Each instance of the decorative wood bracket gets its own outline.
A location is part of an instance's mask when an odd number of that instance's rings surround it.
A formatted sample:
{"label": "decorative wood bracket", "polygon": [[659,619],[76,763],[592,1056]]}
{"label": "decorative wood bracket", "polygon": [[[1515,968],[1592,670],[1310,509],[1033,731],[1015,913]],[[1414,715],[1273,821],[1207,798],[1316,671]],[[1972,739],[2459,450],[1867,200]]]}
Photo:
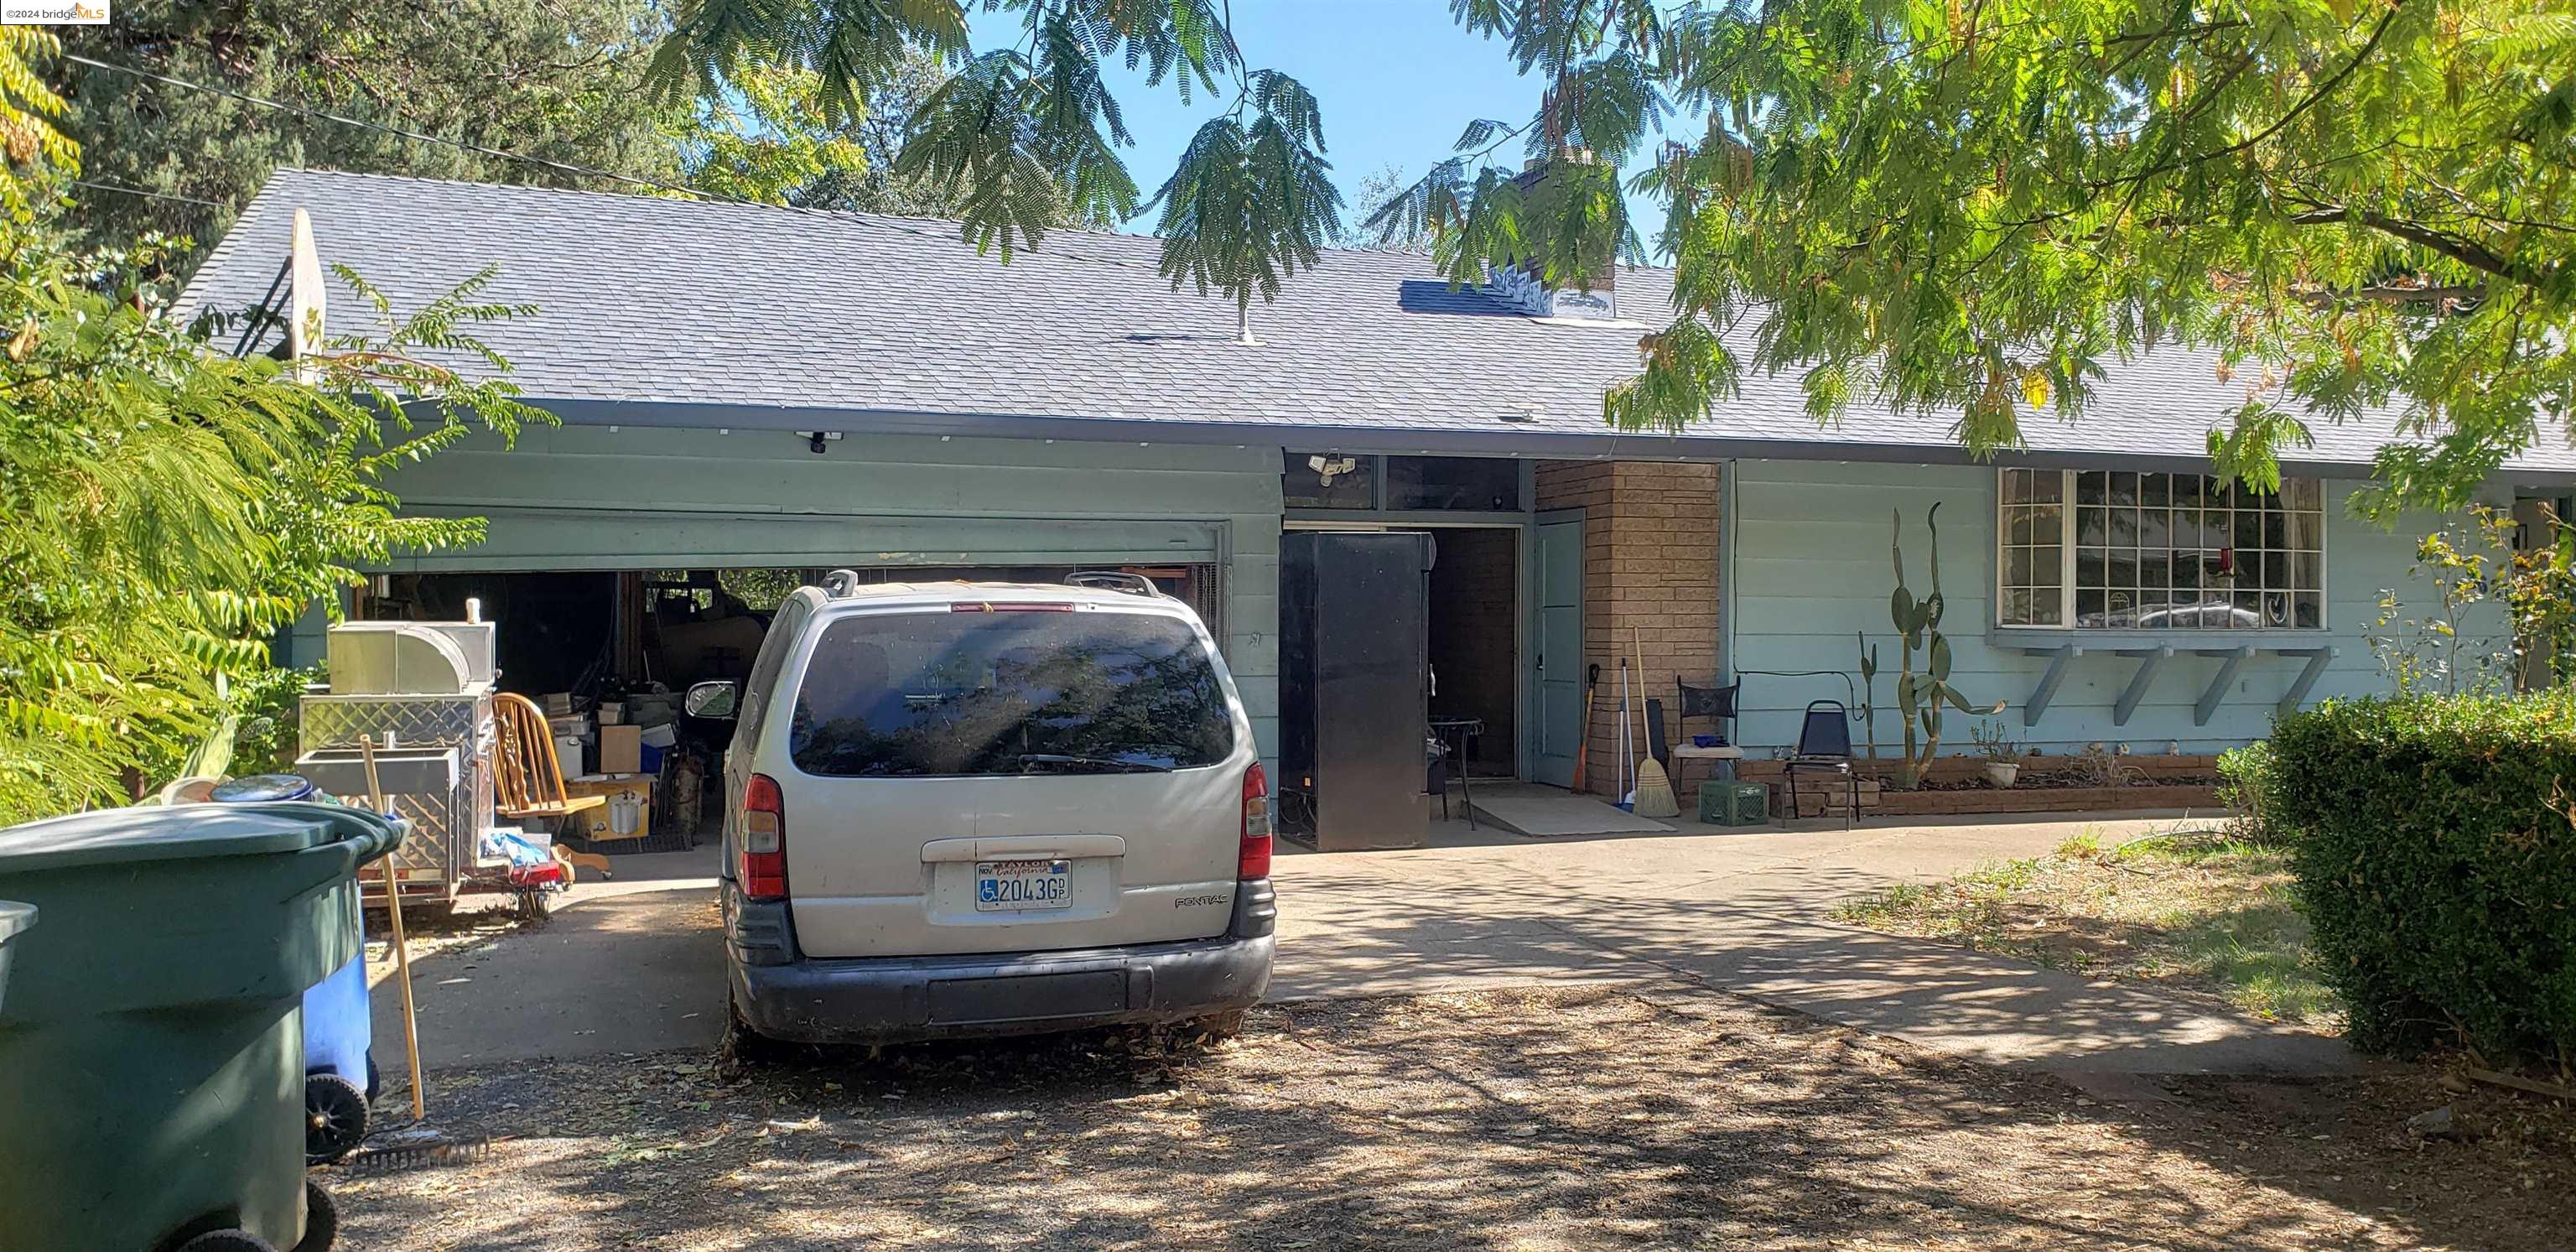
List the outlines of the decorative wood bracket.
{"label": "decorative wood bracket", "polygon": [[2210,721],[2224,697],[2227,687],[2233,682],[2243,663],[2253,655],[2255,648],[2251,644],[2227,649],[2194,649],[2197,655],[2223,657],[2224,661],[2218,672],[2201,695],[2195,707],[2194,725],[2203,727]]}
{"label": "decorative wood bracket", "polygon": [[2328,665],[2340,652],[2335,646],[2301,650],[2283,650],[2281,655],[2307,657],[2307,663],[2277,705],[2278,714],[2285,716],[2296,712]]}
{"label": "decorative wood bracket", "polygon": [[2167,644],[2147,649],[2119,649],[2116,655],[2143,658],[2133,678],[2118,697],[2114,709],[2114,726],[2125,726],[2162,663],[2173,655],[2175,650],[2172,645]]}
{"label": "decorative wood bracket", "polygon": [[2052,657],[2051,664],[2024,705],[2023,719],[2025,728],[2036,726],[2059,689],[2072,659],[2081,655],[2084,650],[2080,645],[2068,644],[2052,648],[2023,648],[2024,655]]}

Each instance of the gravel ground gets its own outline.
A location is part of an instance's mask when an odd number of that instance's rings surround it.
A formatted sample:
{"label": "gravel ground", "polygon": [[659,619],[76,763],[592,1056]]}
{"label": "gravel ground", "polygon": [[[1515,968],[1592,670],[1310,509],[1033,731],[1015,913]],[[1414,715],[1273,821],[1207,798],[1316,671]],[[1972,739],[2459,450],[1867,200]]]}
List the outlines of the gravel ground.
{"label": "gravel ground", "polygon": [[[492,1136],[488,1150],[426,1167],[328,1169],[350,1249],[1261,1248],[1297,1249],[1908,1248],[2566,1248],[2576,1207],[2576,1124],[2558,1106],[2501,1093],[2444,1091],[2430,1072],[2315,1083],[2198,1079],[2089,1084],[1963,1064],[1690,986],[1629,986],[1264,1007],[1229,1044],[1125,1034],[798,1056],[733,1071],[708,1055],[672,1054],[441,1074],[431,1128],[457,1138]],[[2407,1116],[2448,1103],[2470,1139],[2422,1140],[2405,1130]]]}

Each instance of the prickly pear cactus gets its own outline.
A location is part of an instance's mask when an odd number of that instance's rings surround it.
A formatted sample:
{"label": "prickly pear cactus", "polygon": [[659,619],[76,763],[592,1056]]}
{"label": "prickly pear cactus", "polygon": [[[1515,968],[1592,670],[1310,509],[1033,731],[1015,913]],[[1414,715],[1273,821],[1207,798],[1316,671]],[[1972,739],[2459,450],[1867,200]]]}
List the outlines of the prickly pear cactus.
{"label": "prickly pear cactus", "polygon": [[[1939,627],[1945,609],[1939,581],[1937,502],[1927,512],[1927,528],[1931,533],[1930,594],[1917,599],[1907,585],[1902,544],[1902,516],[1892,511],[1891,554],[1897,581],[1890,600],[1891,618],[1903,644],[1896,694],[1905,751],[1898,778],[1899,789],[1910,790],[1918,786],[1936,754],[1941,739],[1944,705],[1972,715],[1993,715],[2006,707],[2000,700],[1987,707],[1974,704],[1948,683],[1953,663],[1950,648]],[[1862,658],[1865,679],[1876,671],[1874,650]],[[1925,668],[1918,673],[1914,664],[1918,647],[1925,652]],[[1870,739],[1874,756],[1874,729]]]}

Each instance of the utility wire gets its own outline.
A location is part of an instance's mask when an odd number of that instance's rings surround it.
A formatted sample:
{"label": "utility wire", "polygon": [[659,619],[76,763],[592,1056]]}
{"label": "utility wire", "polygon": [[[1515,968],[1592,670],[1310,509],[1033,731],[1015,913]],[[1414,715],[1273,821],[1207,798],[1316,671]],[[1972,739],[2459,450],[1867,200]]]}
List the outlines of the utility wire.
{"label": "utility wire", "polygon": [[149,190],[142,188],[78,179],[65,179],[68,185],[124,194],[145,198],[178,202],[221,209],[230,207],[220,202],[201,198]]}
{"label": "utility wire", "polygon": [[710,198],[740,204],[760,203],[692,188],[493,148],[413,130],[263,98],[226,87],[200,83],[134,67],[102,61],[74,53],[64,53],[64,60],[178,87],[220,95],[263,108],[353,126],[416,141],[442,145],[490,157],[519,162],[563,173],[609,180],[645,189]]}
{"label": "utility wire", "polygon": [[[738,206],[782,211],[884,229],[925,239],[947,237],[917,228],[863,217],[855,213],[778,204],[524,154],[256,96],[231,88],[199,82],[65,52],[62,59],[86,66],[145,79],[189,90],[211,93],[270,110],[442,146],[567,174],[616,182],[627,186]],[[1025,247],[1021,252],[1126,269],[1157,268],[1111,258]],[[104,188],[180,200],[190,199],[125,188]],[[200,199],[190,202],[223,208],[228,206]]]}

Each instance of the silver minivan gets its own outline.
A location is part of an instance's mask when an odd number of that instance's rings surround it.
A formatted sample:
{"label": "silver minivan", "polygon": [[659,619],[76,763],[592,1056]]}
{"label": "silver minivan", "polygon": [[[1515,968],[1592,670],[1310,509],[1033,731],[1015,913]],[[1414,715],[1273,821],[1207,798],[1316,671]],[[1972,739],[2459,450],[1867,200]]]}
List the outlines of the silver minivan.
{"label": "silver minivan", "polygon": [[798,1042],[885,1042],[1198,1019],[1229,1031],[1269,983],[1276,918],[1269,791],[1245,711],[1209,633],[1193,611],[1133,574],[1076,574],[1064,585],[948,583],[862,585],[844,570],[781,604],[745,684],[701,683],[686,695],[691,713],[736,719],[727,759],[721,893],[734,1031]]}

